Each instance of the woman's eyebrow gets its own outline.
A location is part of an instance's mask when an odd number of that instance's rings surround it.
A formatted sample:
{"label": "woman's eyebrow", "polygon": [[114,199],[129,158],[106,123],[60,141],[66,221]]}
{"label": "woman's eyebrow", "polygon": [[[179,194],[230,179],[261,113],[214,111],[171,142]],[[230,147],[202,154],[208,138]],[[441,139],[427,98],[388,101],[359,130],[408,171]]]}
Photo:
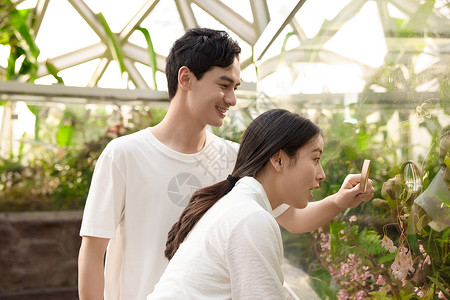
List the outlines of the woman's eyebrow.
{"label": "woman's eyebrow", "polygon": [[311,152],[319,152],[321,155],[323,153],[322,149],[318,148],[313,149]]}

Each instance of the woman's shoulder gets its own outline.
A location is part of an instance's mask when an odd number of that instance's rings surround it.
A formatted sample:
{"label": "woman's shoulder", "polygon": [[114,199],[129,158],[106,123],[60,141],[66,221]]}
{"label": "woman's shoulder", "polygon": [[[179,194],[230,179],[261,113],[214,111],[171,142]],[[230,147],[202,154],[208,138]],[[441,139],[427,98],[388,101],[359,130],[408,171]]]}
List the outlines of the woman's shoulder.
{"label": "woman's shoulder", "polygon": [[251,196],[240,193],[234,193],[232,192],[220,200],[219,200],[217,209],[223,213],[222,217],[223,217],[225,221],[230,223],[232,225],[229,227],[237,227],[243,225],[241,224],[247,222],[255,223],[276,224],[276,222],[272,215],[259,204]]}

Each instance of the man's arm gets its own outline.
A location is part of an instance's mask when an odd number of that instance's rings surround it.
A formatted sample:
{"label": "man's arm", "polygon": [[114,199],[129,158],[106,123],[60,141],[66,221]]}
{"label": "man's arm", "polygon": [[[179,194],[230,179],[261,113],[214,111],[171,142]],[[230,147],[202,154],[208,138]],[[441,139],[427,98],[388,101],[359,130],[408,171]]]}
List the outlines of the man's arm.
{"label": "man's arm", "polygon": [[363,201],[369,201],[373,196],[374,189],[372,180],[369,180],[367,186],[366,193],[363,193],[360,189],[359,183],[361,178],[360,174],[350,174],[345,179],[343,184],[338,192],[323,199],[324,200],[309,203],[305,209],[297,209],[290,207],[276,219],[278,223],[290,232],[299,234],[312,231],[328,223],[341,212],[347,208],[353,208],[357,206]]}
{"label": "man's arm", "polygon": [[102,300],[104,291],[104,258],[109,239],[85,236],[83,236],[78,259],[78,287],[80,300]]}

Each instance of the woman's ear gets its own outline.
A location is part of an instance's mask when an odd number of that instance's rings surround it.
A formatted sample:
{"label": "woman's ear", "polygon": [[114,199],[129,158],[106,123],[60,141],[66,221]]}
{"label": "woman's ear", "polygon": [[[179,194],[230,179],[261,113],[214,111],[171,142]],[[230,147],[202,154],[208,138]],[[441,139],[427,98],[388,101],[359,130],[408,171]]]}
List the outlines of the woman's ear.
{"label": "woman's ear", "polygon": [[178,84],[183,90],[187,90],[190,88],[191,80],[191,76],[192,74],[188,67],[184,66],[180,68],[178,74]]}
{"label": "woman's ear", "polygon": [[286,156],[284,154],[283,150],[280,150],[275,153],[275,154],[271,156],[270,161],[270,162],[272,166],[275,170],[277,172],[281,172],[285,163]]}

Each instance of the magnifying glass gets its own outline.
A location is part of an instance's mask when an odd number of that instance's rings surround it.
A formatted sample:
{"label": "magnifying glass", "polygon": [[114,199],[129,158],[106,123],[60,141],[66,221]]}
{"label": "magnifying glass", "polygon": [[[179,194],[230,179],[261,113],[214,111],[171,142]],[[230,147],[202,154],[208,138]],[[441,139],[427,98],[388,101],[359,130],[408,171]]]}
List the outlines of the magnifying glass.
{"label": "magnifying glass", "polygon": [[411,192],[415,193],[419,193],[422,189],[423,185],[420,168],[417,164],[412,161],[408,161],[404,163],[402,167],[403,171],[403,176],[404,182],[406,186]]}
{"label": "magnifying glass", "polygon": [[368,180],[369,178],[370,169],[371,161],[366,159],[365,159],[362,167],[361,176],[361,188],[364,193],[366,192]]}

